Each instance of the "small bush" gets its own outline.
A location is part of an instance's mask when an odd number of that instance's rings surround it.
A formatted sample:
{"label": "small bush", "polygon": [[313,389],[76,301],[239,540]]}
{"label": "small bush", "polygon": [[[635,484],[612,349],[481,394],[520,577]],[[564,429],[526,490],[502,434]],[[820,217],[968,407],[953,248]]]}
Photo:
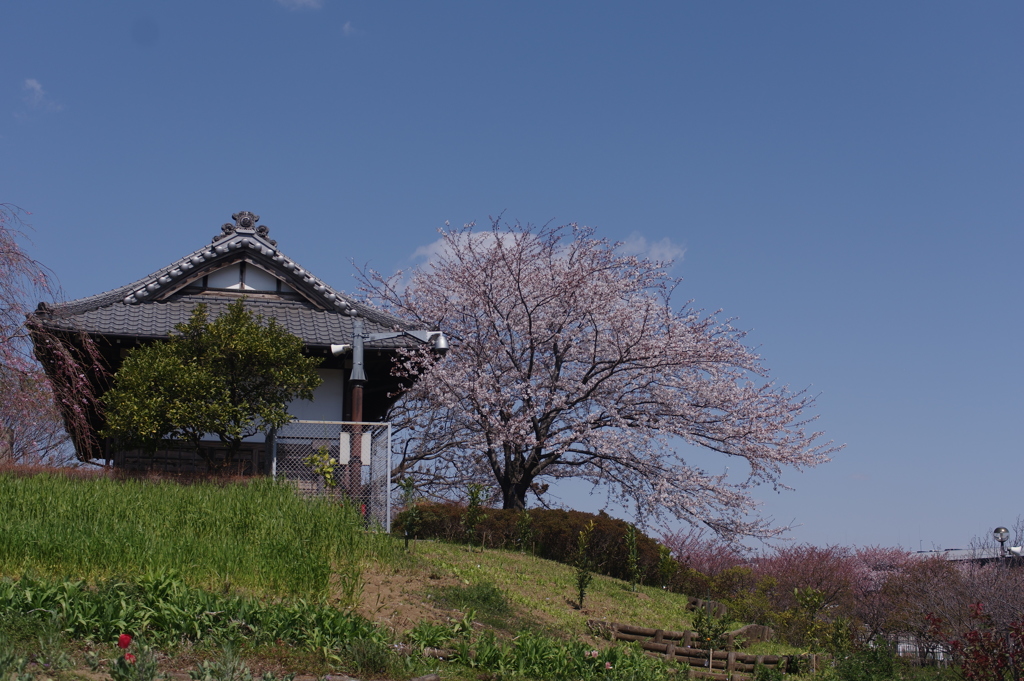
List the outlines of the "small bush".
{"label": "small bush", "polygon": [[524,509],[518,513],[516,520],[516,543],[519,550],[524,553],[532,548],[534,541],[534,531],[532,525],[532,518],[528,512]]}
{"label": "small bush", "polygon": [[[474,529],[485,547],[524,550],[529,541],[538,557],[568,564],[573,563],[578,533],[591,521],[595,522],[588,553],[594,572],[629,581],[631,574],[626,535],[630,525],[624,521],[612,518],[603,512],[596,514],[555,509],[540,509],[518,510],[488,509],[485,516]],[[467,507],[452,503],[420,503],[413,518],[404,510],[393,523],[393,533],[403,536],[408,523],[415,524],[420,538],[434,538],[457,543],[466,541],[463,523]],[[657,567],[659,558],[658,542],[637,530],[637,569],[640,583],[657,584],[659,580]]]}
{"label": "small bush", "polygon": [[482,614],[493,616],[507,616],[512,613],[512,609],[505,595],[493,584],[489,582],[483,582],[464,587],[458,586],[447,587],[439,591],[439,601],[443,603],[462,610],[474,610]]}
{"label": "small bush", "polygon": [[582,611],[587,590],[593,579],[591,572],[592,563],[589,554],[589,547],[594,528],[594,522],[590,521],[579,533],[577,540],[577,550],[574,559],[575,576],[578,598],[578,606]]}
{"label": "small bush", "polygon": [[708,649],[723,649],[727,643],[725,635],[728,629],[727,622],[724,618],[720,618],[708,613],[702,608],[698,608],[694,613],[693,626],[700,642],[698,647]]}
{"label": "small bush", "polygon": [[637,541],[637,532],[636,527],[629,523],[625,537],[626,545],[628,580],[630,584],[630,590],[634,592],[637,590],[637,586],[641,579],[640,556]]}
{"label": "small bush", "polygon": [[483,509],[483,499],[486,489],[485,485],[477,484],[470,484],[468,488],[468,503],[462,521],[463,529],[465,536],[465,540],[471,544],[475,543],[479,539],[478,534],[478,528],[481,522],[486,518],[486,514]]}
{"label": "small bush", "polygon": [[887,681],[895,677],[897,659],[895,654],[891,648],[885,645],[872,646],[851,653],[838,661],[836,668],[840,681]]}
{"label": "small bush", "polygon": [[[228,646],[223,648],[221,658],[215,661],[202,661],[198,663],[195,669],[189,672],[190,677],[192,681],[254,681],[253,675],[247,664],[241,659],[233,648]],[[266,672],[259,681],[279,681],[272,672]],[[282,676],[280,681],[293,681],[295,673]],[[116,679],[112,681],[120,681]]]}
{"label": "small bush", "polygon": [[769,667],[763,664],[759,664],[755,666],[753,677],[753,681],[784,681],[784,673],[782,669],[778,667]]}
{"label": "small bush", "polygon": [[437,624],[425,621],[421,621],[412,629],[405,633],[405,639],[410,643],[422,649],[429,648],[439,648],[451,640],[455,635],[452,627],[444,624]]}
{"label": "small bush", "polygon": [[14,673],[21,675],[28,663],[27,658],[18,654],[14,647],[0,634],[0,679],[8,679]]}
{"label": "small bush", "polygon": [[369,639],[354,639],[344,642],[338,649],[339,657],[350,665],[357,672],[363,674],[367,673],[375,675],[388,673],[395,662],[395,653],[386,642]]}

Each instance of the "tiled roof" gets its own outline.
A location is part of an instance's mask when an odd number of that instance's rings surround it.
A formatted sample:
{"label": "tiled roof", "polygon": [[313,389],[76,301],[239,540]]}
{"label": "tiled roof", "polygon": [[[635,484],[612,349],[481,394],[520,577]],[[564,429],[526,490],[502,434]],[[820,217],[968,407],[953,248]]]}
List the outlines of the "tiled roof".
{"label": "tiled roof", "polygon": [[[266,228],[232,228],[226,224],[224,234],[212,243],[139,280],[103,293],[74,300],[49,308],[41,306],[35,315],[46,327],[80,331],[101,335],[165,338],[175,325],[187,321],[197,303],[205,302],[212,319],[220,315],[233,299],[228,296],[197,295],[194,288],[184,288],[207,272],[244,257],[273,272],[299,294],[291,299],[278,299],[254,294],[247,298],[247,307],[267,318],[273,318],[308,345],[324,345],[352,342],[352,314],[363,317],[367,333],[416,328],[415,324],[367,306],[332,288],[280,252],[268,237]],[[416,342],[406,337],[371,343],[371,347],[404,347]]]}
{"label": "tiled roof", "polygon": [[[153,302],[137,305],[127,305],[120,301],[82,311],[77,314],[55,316],[47,320],[47,326],[92,334],[146,338],[164,338],[178,324],[187,322],[197,304],[206,303],[210,319],[220,316],[232,301],[228,298],[197,295],[179,295],[170,300]],[[246,302],[247,308],[269,319],[274,319],[291,333],[303,339],[306,345],[325,346],[336,343],[352,343],[352,317],[344,313],[316,309],[307,301],[271,300],[249,297]],[[365,325],[367,334],[391,331],[396,325],[378,323],[367,315]],[[415,341],[399,339],[367,343],[371,347],[403,347]]]}

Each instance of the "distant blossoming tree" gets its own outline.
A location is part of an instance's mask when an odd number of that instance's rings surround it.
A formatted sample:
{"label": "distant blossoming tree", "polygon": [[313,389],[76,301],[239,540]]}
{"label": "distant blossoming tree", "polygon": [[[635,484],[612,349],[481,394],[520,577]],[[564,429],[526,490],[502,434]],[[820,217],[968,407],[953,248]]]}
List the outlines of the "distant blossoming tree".
{"label": "distant blossoming tree", "polygon": [[38,463],[67,452],[67,437],[55,406],[49,383],[32,354],[32,349],[25,321],[35,299],[52,296],[51,282],[46,269],[26,253],[21,244],[24,235],[18,228],[21,222],[18,208],[8,204],[0,204],[0,393],[0,461],[19,463]]}
{"label": "distant blossoming tree", "polygon": [[[586,227],[503,226],[496,220],[489,231],[475,231],[472,225],[443,232],[438,255],[406,278],[400,273],[388,278],[370,270],[363,273],[364,288],[380,306],[449,334],[452,348],[446,359],[429,369],[398,403],[390,417],[401,426],[398,473],[416,471],[422,485],[441,493],[483,482],[497,490],[505,508],[524,508],[528,492],[542,493],[545,480],[576,478],[607,487],[612,498],[635,507],[641,522],[670,515],[728,534],[770,536],[781,530],[757,516],[751,488],[764,483],[779,487],[783,468],[803,469],[827,461],[835,448],[807,430],[813,397],[774,384],[755,353],[742,344],[743,332],[699,310],[673,304],[672,295],[679,282],[666,273],[667,264],[622,254]],[[747,462],[745,473],[711,474],[687,463],[676,447],[684,442]],[[426,355],[409,355],[400,372],[422,373]]]}

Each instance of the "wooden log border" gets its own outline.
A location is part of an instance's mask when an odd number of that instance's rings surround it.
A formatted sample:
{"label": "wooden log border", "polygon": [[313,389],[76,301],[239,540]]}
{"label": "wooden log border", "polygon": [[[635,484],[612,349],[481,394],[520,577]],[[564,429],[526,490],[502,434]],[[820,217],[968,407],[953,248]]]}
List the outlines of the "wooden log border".
{"label": "wooden log border", "polygon": [[[604,633],[613,640],[638,642],[647,655],[669,661],[684,662],[690,664],[690,677],[709,679],[713,681],[726,681],[735,674],[752,674],[758,664],[771,668],[785,667],[793,669],[792,661],[807,660],[812,673],[820,669],[821,663],[827,656],[808,654],[796,656],[750,655],[731,650],[708,650],[690,646],[695,638],[695,633],[666,630],[591,620],[587,622],[592,630]],[[767,631],[750,631],[755,635],[768,635],[763,640],[770,640],[772,632],[769,628],[756,625],[749,625],[728,634],[730,644],[734,643],[735,637],[754,627]]]}

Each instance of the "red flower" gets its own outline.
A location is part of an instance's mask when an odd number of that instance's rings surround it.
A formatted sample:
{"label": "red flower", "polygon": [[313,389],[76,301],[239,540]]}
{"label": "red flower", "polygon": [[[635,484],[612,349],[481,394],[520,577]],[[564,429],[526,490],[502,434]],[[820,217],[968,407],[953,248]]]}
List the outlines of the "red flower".
{"label": "red flower", "polygon": [[118,643],[117,644],[119,648],[124,649],[128,648],[132,641],[132,637],[127,634],[121,634],[118,639]]}
{"label": "red flower", "polygon": [[134,664],[136,662],[136,658],[133,654],[129,653],[126,653],[124,657],[125,661],[130,664]]}

